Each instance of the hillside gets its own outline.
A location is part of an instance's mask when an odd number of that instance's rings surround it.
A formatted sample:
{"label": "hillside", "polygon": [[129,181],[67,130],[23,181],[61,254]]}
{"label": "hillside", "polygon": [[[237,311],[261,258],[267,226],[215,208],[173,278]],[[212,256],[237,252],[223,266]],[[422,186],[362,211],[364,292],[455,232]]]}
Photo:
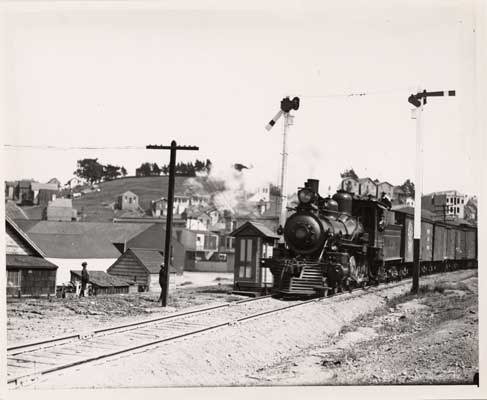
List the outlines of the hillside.
{"label": "hillside", "polygon": [[[83,211],[85,221],[110,221],[115,217],[118,210],[113,210],[112,204],[116,202],[119,195],[127,191],[131,191],[139,196],[139,204],[144,210],[149,208],[152,201],[167,196],[169,179],[168,176],[157,176],[153,177],[128,177],[99,183],[100,191],[86,194],[78,198],[73,200],[73,207],[78,210],[79,215]],[[175,195],[184,195],[188,190],[201,194],[208,194],[213,190],[203,178],[190,178],[177,176],[175,179]]]}

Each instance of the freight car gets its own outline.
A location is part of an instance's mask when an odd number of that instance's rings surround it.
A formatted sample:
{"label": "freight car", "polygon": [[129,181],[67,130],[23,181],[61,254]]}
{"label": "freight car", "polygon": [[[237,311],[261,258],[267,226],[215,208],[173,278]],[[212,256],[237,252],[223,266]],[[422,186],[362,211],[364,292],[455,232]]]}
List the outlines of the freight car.
{"label": "freight car", "polygon": [[[359,197],[340,189],[332,198],[319,196],[319,180],[309,179],[298,192],[298,204],[286,221],[283,231],[285,243],[275,249],[273,257],[265,261],[273,276],[273,288],[275,292],[288,295],[324,295],[328,290],[339,291],[396,279],[401,279],[411,275],[413,262],[413,208],[392,209],[390,201],[386,198]],[[421,223],[420,265],[422,274],[477,266],[477,230],[475,226],[445,221],[435,221],[432,215],[424,214]]]}

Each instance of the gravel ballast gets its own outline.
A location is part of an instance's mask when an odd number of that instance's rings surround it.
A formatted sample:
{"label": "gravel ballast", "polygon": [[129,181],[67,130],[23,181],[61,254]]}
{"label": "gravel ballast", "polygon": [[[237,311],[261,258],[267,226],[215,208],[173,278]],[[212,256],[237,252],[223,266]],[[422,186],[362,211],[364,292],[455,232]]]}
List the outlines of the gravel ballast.
{"label": "gravel ballast", "polygon": [[[311,303],[281,312],[201,334],[113,359],[68,370],[59,375],[44,377],[28,388],[84,388],[204,386],[238,386],[273,385],[273,381],[265,381],[258,377],[260,371],[278,363],[283,359],[300,355],[306,348],[326,343],[346,325],[355,319],[380,307],[385,305],[387,300],[407,293],[411,286],[410,281],[406,281],[399,285],[376,292],[371,292],[357,297],[328,299]],[[476,275],[476,271],[458,271],[452,273],[422,278],[422,284],[449,279],[458,280]]]}

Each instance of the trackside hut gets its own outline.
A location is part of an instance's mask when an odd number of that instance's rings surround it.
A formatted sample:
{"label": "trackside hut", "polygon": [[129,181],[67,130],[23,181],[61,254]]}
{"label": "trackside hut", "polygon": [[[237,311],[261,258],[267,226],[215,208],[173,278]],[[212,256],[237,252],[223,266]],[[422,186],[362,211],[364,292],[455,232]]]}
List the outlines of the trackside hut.
{"label": "trackside hut", "polygon": [[15,222],[6,216],[6,253],[7,287],[6,292],[7,296],[28,296],[55,295],[56,279],[56,272],[58,267],[44,258],[45,254],[35,243],[31,241]]}
{"label": "trackside hut", "polygon": [[272,257],[275,241],[280,238],[266,226],[260,223],[249,221],[230,234],[236,238],[235,251],[234,284],[234,289],[241,292],[251,294],[252,292],[259,293],[265,288],[270,288],[272,285],[272,275],[268,269],[263,267],[262,263],[262,259]]}
{"label": "trackside hut", "polygon": [[[137,286],[139,291],[160,291],[159,277],[161,266],[164,261],[163,252],[156,249],[130,248],[115,261],[113,265],[108,268],[107,273],[112,276],[125,280],[132,280]],[[182,271],[171,266],[170,271],[171,274],[180,273],[181,275]]]}
{"label": "trackside hut", "polygon": [[[137,287],[134,282],[130,282],[108,274],[103,271],[89,271],[89,280],[88,284],[90,285],[94,295],[119,294],[123,294],[132,293],[137,291]],[[75,271],[71,271],[71,282],[77,287],[81,286],[82,275],[82,270],[77,270]]]}

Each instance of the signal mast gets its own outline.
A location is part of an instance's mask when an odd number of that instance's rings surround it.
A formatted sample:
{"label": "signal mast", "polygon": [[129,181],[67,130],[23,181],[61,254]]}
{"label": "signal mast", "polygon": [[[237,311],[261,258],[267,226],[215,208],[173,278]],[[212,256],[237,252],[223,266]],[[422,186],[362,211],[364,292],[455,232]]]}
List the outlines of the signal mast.
{"label": "signal mast", "polygon": [[281,176],[280,188],[281,194],[281,209],[279,223],[278,234],[282,234],[283,228],[286,220],[287,212],[287,155],[287,133],[289,126],[293,125],[293,120],[294,116],[290,115],[290,110],[299,110],[300,100],[298,97],[294,97],[291,101],[290,97],[286,97],[281,100],[280,109],[274,117],[266,126],[266,130],[269,132],[283,114],[284,114],[283,129],[283,146],[282,153]]}

